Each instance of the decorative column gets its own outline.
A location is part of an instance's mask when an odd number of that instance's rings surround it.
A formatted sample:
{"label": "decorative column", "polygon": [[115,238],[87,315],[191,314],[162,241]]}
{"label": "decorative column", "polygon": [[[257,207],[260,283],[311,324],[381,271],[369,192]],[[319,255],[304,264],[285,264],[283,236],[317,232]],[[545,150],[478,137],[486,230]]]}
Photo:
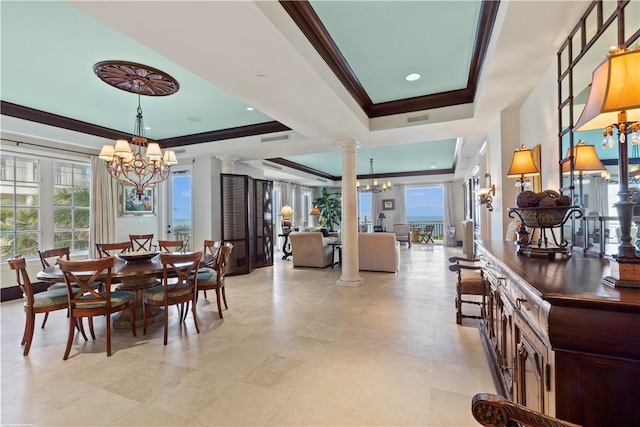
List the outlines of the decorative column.
{"label": "decorative column", "polygon": [[356,208],[357,204],[356,177],[356,156],[355,152],[358,142],[354,140],[341,144],[342,152],[342,213],[341,230],[342,252],[342,274],[336,285],[355,287],[359,286],[363,279],[359,275],[357,222],[357,212]]}
{"label": "decorative column", "polygon": [[229,155],[224,155],[222,156],[217,156],[217,157],[221,162],[221,173],[229,174],[233,174],[234,172],[234,162],[238,159],[234,157]]}

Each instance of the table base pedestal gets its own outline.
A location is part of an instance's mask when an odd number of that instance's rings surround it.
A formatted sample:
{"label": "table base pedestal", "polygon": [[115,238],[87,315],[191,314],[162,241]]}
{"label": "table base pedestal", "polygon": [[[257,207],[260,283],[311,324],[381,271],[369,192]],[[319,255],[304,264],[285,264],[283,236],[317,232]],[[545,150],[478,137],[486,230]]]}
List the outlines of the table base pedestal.
{"label": "table base pedestal", "polygon": [[[130,291],[135,293],[135,324],[136,328],[142,327],[144,324],[143,292],[147,289],[160,284],[157,279],[150,277],[149,278],[133,279],[128,279],[120,284],[116,289],[120,291]],[[130,310],[125,309],[114,316],[113,325],[114,329],[130,329]],[[152,324],[158,322],[162,322],[163,309],[156,307],[150,307],[151,314],[148,319],[148,324]]]}

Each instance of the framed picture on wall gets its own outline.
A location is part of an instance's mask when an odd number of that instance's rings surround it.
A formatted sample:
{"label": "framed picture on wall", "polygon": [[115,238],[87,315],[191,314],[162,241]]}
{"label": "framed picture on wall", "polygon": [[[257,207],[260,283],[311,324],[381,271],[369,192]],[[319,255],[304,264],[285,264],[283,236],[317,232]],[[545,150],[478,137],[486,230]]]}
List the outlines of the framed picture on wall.
{"label": "framed picture on wall", "polygon": [[385,210],[394,210],[395,208],[395,199],[384,199],[386,200],[382,200],[382,209]]}
{"label": "framed picture on wall", "polygon": [[126,185],[120,185],[121,194],[120,197],[120,215],[155,215],[155,187],[153,186],[145,188],[143,194],[139,197],[136,193],[134,186]]}

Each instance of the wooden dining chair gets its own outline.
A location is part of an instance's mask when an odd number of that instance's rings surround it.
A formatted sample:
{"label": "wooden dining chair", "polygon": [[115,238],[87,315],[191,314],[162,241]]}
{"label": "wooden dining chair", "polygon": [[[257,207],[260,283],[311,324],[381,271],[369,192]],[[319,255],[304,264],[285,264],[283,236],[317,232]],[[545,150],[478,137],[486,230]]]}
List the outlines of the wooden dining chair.
{"label": "wooden dining chair", "polygon": [[155,234],[129,234],[129,236],[132,246],[133,251],[137,252],[138,251],[151,251],[156,247],[152,244],[152,240]]}
{"label": "wooden dining chair", "polygon": [[184,253],[188,244],[188,239],[182,240],[158,240],[158,247],[161,252],[174,253],[178,252],[180,253]]}
{"label": "wooden dining chair", "polygon": [[[57,258],[63,258],[69,260],[70,258],[70,247],[60,247],[62,248],[57,248],[45,250],[38,250],[38,252],[41,263],[43,269],[57,265]],[[64,282],[57,282],[49,284],[47,290],[61,289],[66,290],[66,286]],[[45,312],[45,314],[41,328],[44,328],[48,319],[48,312]]]}
{"label": "wooden dining chair", "polygon": [[[457,295],[455,301],[455,305],[457,310],[456,317],[456,323],[461,324],[463,318],[483,319],[485,316],[487,292],[487,286],[479,259],[470,259],[459,257],[450,257],[448,262],[452,263],[449,267],[450,271],[457,272],[457,278],[456,287]],[[462,303],[480,305],[480,316],[465,315],[462,311]],[[476,301],[464,299],[463,295],[474,295],[482,297],[481,301]]]}
{"label": "wooden dining chair", "polygon": [[[40,282],[31,282],[26,267],[26,261],[20,254],[13,258],[6,261],[10,268],[16,272],[16,283],[22,292],[25,299],[24,306],[25,316],[25,325],[21,345],[25,345],[23,355],[27,356],[29,353],[34,333],[35,323],[35,315],[39,313],[44,313],[46,318],[51,311],[64,310],[68,308],[68,300],[66,287],[47,290],[43,292],[35,293],[33,288],[35,284]],[[41,328],[45,327],[44,321]],[[86,335],[82,332],[86,341]]]}
{"label": "wooden dining chair", "polygon": [[110,243],[98,243],[95,245],[100,257],[100,258],[114,256],[118,253],[124,253],[132,251],[132,245],[131,241],[124,241],[126,242]]}
{"label": "wooden dining chair", "polygon": [[164,345],[167,345],[168,337],[168,307],[172,305],[186,305],[186,309],[181,310],[180,323],[185,322],[189,304],[192,303],[192,313],[196,330],[199,334],[196,311],[198,271],[203,251],[182,254],[166,253],[160,253],[160,260],[163,267],[162,285],[144,290],[143,296],[144,316],[144,325],[143,334],[146,334],[148,319],[151,313],[151,307],[164,307]]}
{"label": "wooden dining chair", "polygon": [[[135,293],[127,291],[111,291],[112,271],[114,263],[114,257],[109,257],[94,260],[70,261],[59,259],[58,263],[63,274],[67,288],[68,301],[70,313],[68,340],[63,360],[67,360],[70,352],[77,324],[81,324],[83,316],[89,318],[92,338],[96,340],[91,319],[95,316],[105,316],[105,321],[107,357],[111,356],[111,314],[130,308],[130,322],[132,333],[136,337],[135,320]],[[97,290],[95,284],[100,279],[105,285],[102,291]]]}
{"label": "wooden dining chair", "polygon": [[219,248],[214,269],[199,274],[198,285],[198,294],[200,290],[204,291],[205,299],[207,290],[214,290],[216,294],[219,316],[222,320],[223,316],[221,306],[221,296],[226,309],[228,309],[225,288],[225,277],[226,269],[233,247],[233,243],[227,242]]}

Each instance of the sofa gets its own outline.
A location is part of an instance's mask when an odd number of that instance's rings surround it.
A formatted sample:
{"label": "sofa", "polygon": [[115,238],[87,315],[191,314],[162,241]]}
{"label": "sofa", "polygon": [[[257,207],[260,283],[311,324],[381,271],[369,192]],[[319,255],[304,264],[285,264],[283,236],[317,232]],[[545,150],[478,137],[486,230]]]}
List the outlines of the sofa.
{"label": "sofa", "polygon": [[396,239],[395,233],[389,232],[384,232],[380,233],[358,233],[359,270],[368,271],[395,272],[399,269],[400,259],[400,244]]}
{"label": "sofa", "polygon": [[306,267],[325,268],[333,263],[334,255],[334,248],[329,243],[339,240],[334,236],[324,238],[322,232],[308,232],[302,231],[300,232],[290,232],[289,237],[291,245],[293,263],[293,267]]}

